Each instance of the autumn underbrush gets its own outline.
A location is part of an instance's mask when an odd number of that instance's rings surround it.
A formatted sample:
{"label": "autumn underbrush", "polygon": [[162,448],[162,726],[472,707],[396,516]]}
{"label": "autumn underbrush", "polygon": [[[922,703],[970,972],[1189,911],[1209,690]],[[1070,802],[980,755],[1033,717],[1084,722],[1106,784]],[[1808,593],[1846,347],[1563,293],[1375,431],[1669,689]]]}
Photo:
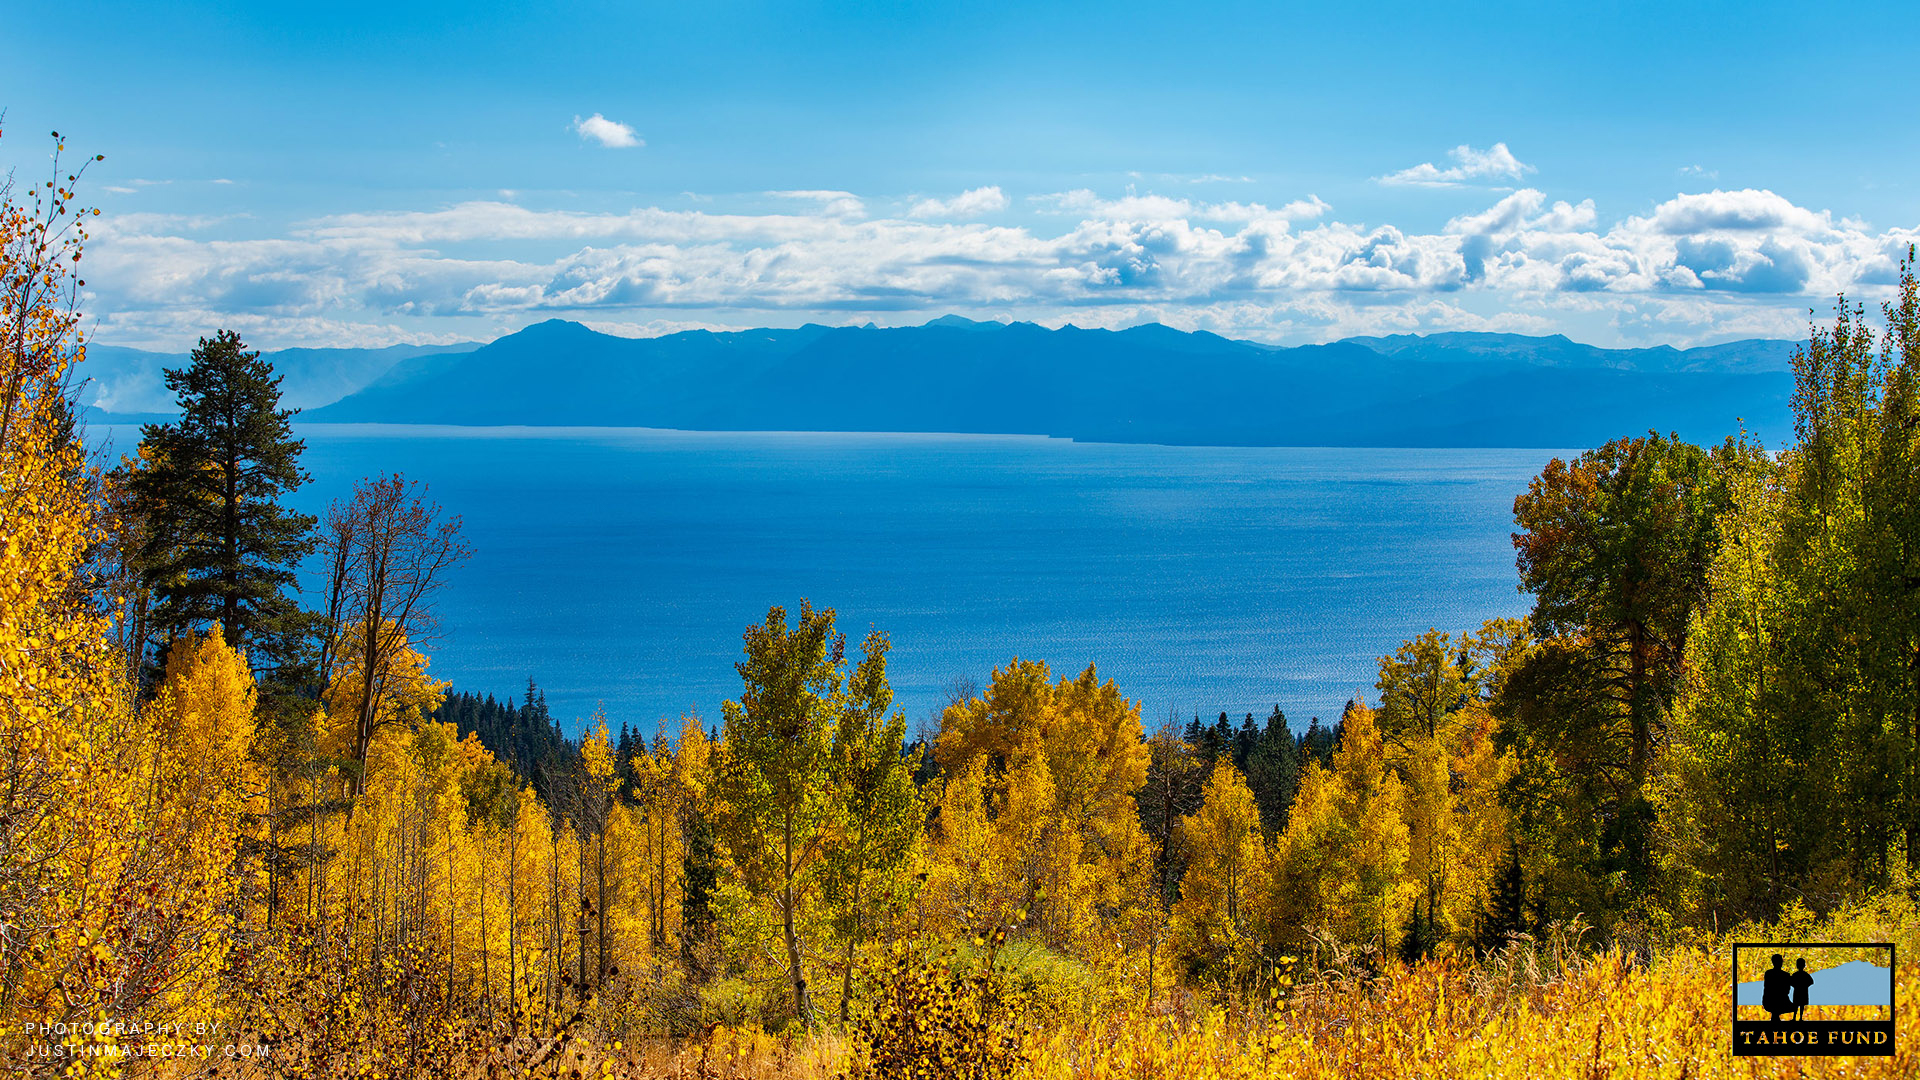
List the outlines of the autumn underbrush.
{"label": "autumn underbrush", "polygon": [[[269,1062],[176,1063],[156,1070],[160,1076],[660,1077],[738,1080],[914,1077],[935,1080],[1054,1078],[1448,1077],[1469,1080],[1534,1077],[1920,1076],[1920,925],[1913,903],[1898,897],[1858,902],[1821,919],[1794,905],[1778,923],[1736,927],[1718,935],[1651,936],[1631,930],[1600,940],[1579,921],[1520,936],[1482,956],[1455,950],[1410,966],[1358,950],[1304,957],[1229,995],[1174,989],[1143,1005],[1093,991],[1091,971],[1040,950],[901,942],[877,956],[849,1022],[810,1033],[791,1023],[769,1032],[764,1020],[710,1021],[683,1036],[650,1035],[634,1017],[593,1000],[570,1012],[399,1023],[399,1014],[370,1001],[357,1021],[350,1002],[295,1018],[320,1022],[295,1031]],[[1734,1058],[1728,1048],[1733,941],[1876,940],[1898,946],[1897,1056],[1877,1058]]]}

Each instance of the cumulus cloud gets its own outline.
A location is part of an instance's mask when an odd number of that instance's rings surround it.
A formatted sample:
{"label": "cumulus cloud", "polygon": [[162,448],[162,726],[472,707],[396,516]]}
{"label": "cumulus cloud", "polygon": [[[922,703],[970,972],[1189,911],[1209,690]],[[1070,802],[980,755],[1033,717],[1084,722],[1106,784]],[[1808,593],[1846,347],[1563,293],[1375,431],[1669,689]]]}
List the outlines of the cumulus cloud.
{"label": "cumulus cloud", "polygon": [[1656,210],[1652,221],[1660,230],[1671,235],[1683,235],[1712,230],[1729,230],[1745,232],[1785,229],[1797,232],[1822,232],[1832,229],[1831,214],[1803,209],[1771,191],[1749,189],[1730,191],[1715,190],[1710,193],[1677,195]]}
{"label": "cumulus cloud", "polygon": [[630,125],[610,120],[597,112],[584,120],[576,115],[571,126],[584,140],[594,142],[605,148],[630,148],[644,146],[644,142]]}
{"label": "cumulus cloud", "polygon": [[805,320],[914,322],[951,311],[1081,325],[1123,325],[1142,320],[1273,340],[1316,340],[1356,333],[1492,327],[1537,332],[1581,326],[1675,342],[1776,325],[1794,333],[1812,299],[1843,290],[1866,299],[1891,285],[1898,260],[1920,228],[1877,230],[1759,189],[1682,194],[1609,223],[1593,201],[1568,202],[1525,187],[1431,230],[1343,220],[1313,195],[1282,204],[1207,202],[1132,190],[1109,196],[1086,188],[1031,198],[1022,208],[1043,212],[1021,225],[967,221],[954,204],[994,205],[986,187],[940,201],[944,214],[875,216],[858,195],[837,189],[764,192],[774,202],[723,213],[709,204],[590,213],[478,200],[435,209],[331,215],[272,236],[218,219],[129,214],[102,218],[89,251],[89,310],[103,313],[100,341],[178,346],[209,325],[274,328],[262,345],[345,343],[388,334],[489,336],[489,329],[556,315],[653,333],[680,326],[789,324]]}
{"label": "cumulus cloud", "polygon": [[1010,201],[998,185],[967,190],[949,200],[929,198],[918,201],[908,210],[908,216],[915,218],[968,218],[1002,211],[1008,208]]}
{"label": "cumulus cloud", "polygon": [[1456,187],[1502,181],[1520,181],[1525,174],[1536,171],[1534,167],[1518,160],[1503,141],[1484,151],[1463,144],[1451,150],[1448,155],[1454,164],[1443,168],[1428,161],[1378,178],[1380,184],[1431,187]]}

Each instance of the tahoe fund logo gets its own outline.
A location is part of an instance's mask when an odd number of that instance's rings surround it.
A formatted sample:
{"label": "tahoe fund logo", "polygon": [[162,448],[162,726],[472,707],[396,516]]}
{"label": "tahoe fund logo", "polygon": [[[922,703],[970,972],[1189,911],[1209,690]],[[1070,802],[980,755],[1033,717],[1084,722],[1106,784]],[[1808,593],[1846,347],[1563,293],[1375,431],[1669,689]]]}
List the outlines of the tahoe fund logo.
{"label": "tahoe fund logo", "polygon": [[1744,943],[1734,945],[1732,1050],[1737,1055],[1791,1055],[1814,1056],[1890,1055],[1894,1054],[1895,949],[1890,943]]}

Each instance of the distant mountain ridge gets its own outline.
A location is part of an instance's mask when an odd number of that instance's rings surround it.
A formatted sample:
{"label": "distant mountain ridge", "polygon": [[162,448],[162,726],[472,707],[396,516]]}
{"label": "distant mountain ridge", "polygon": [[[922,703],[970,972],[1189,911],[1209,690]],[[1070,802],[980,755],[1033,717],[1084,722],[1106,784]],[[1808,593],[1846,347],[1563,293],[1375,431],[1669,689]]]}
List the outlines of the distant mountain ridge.
{"label": "distant mountain ridge", "polygon": [[[262,353],[282,378],[282,402],[287,406],[301,409],[329,404],[355,392],[401,361],[442,352],[470,352],[480,346],[470,342],[450,345],[398,345],[375,349],[333,348],[298,348]],[[96,344],[88,346],[86,362],[76,372],[85,383],[80,396],[84,405],[113,416],[165,414],[174,411],[174,397],[165,390],[163,370],[183,368],[189,361],[188,354],[168,354],[117,346]]]}
{"label": "distant mountain ridge", "polygon": [[697,430],[903,431],[1047,435],[1081,440],[1201,445],[1584,446],[1653,429],[1716,442],[1744,419],[1748,429],[1776,441],[1786,436],[1793,342],[1756,340],[1699,348],[1602,349],[1555,336],[1465,333],[1357,338],[1324,345],[1277,347],[1151,324],[1118,331],[972,321],[952,314],[915,328],[831,327],[686,332],[638,340],[602,334],[575,323],[551,319],[481,346],[422,349],[410,355],[340,358],[377,369],[362,387],[303,413],[302,421],[491,425],[664,427]]}

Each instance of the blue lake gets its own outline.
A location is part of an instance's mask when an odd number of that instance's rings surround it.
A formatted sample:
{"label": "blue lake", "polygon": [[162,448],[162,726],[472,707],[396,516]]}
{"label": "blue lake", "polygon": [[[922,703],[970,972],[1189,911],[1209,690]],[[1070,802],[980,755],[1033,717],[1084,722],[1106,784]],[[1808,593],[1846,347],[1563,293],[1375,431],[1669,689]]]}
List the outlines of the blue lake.
{"label": "blue lake", "polygon": [[[678,432],[636,429],[466,428],[304,425],[305,463],[315,478],[293,501],[313,513],[349,492],[354,479],[387,470],[428,483],[432,498],[460,517],[474,554],[439,597],[442,631],[431,650],[433,673],[463,689],[520,697],[531,674],[558,716],[572,722],[602,702],[615,729],[624,721],[646,730],[691,708],[717,723],[720,701],[737,694],[741,631],[774,604],[831,606],[855,643],[871,625],[891,635],[890,680],[912,726],[938,708],[955,678],[982,684],[1012,657],[1044,659],[1060,674],[1095,665],[1143,708],[1146,719],[1284,709],[1299,731],[1310,716],[1336,717],[1345,699],[1372,691],[1378,657],[1431,626],[1456,631],[1530,607],[1517,588],[1510,537],[1512,500],[1556,451],[1168,447],[1077,443],[1036,437]],[[122,450],[138,436],[128,428],[103,428]]]}

